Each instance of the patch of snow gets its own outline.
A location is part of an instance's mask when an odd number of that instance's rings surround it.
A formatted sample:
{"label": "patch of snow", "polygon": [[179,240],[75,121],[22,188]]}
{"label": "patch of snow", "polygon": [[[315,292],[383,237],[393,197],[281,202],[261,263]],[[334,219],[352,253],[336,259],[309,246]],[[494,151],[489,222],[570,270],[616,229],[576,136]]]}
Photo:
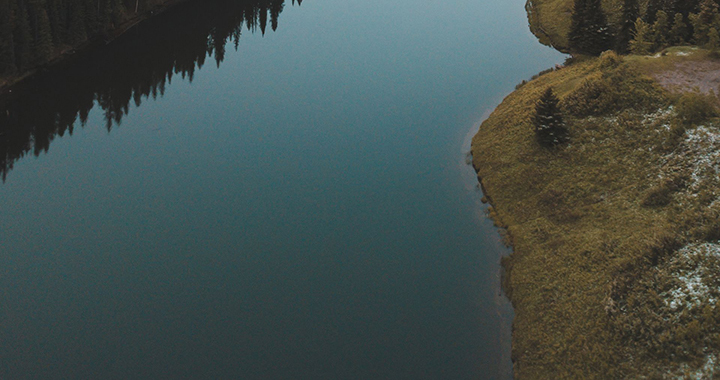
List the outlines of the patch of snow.
{"label": "patch of snow", "polygon": [[654,112],[653,113],[644,115],[642,123],[645,126],[652,126],[659,121],[664,122],[660,127],[667,129],[671,128],[669,123],[670,119],[674,114],[674,106],[670,106],[666,108],[661,108]]}
{"label": "patch of snow", "polygon": [[660,163],[662,168],[658,175],[659,179],[678,177],[686,179],[683,190],[677,193],[675,197],[677,202],[690,201],[696,200],[700,194],[704,194],[702,199],[712,202],[720,199],[720,188],[718,180],[720,176],[720,130],[716,126],[700,126],[687,130],[684,138],[673,152],[662,157]]}
{"label": "patch of snow", "polygon": [[699,185],[706,176],[717,176],[720,172],[720,130],[713,127],[700,126],[692,130],[687,131],[686,138],[683,143],[683,148],[686,153],[687,162],[691,173],[691,181],[690,188],[696,190]]}
{"label": "patch of snow", "polygon": [[705,363],[700,367],[694,371],[690,371],[688,364],[682,364],[677,372],[682,373],[678,376],[673,377],[679,380],[685,380],[689,379],[696,380],[712,379],[714,376],[717,359],[717,355],[711,353],[706,356]]}
{"label": "patch of snow", "polygon": [[673,310],[677,310],[681,306],[685,309],[690,309],[700,306],[704,303],[714,304],[718,301],[710,295],[710,289],[704,280],[718,275],[703,264],[704,258],[713,257],[720,258],[720,244],[707,242],[687,245],[678,251],[678,255],[671,261],[670,265],[674,265],[678,267],[672,274],[678,281],[678,286],[668,291],[663,293],[665,304]]}
{"label": "patch of snow", "polygon": [[689,52],[680,51],[675,54],[677,56],[688,56],[692,54]]}

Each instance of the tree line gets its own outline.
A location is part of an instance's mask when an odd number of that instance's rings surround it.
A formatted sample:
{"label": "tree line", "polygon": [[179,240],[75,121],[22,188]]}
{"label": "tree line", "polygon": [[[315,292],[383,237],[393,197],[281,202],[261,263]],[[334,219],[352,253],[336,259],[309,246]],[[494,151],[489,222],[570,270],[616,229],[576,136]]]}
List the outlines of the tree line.
{"label": "tree line", "polygon": [[[102,38],[136,15],[144,13],[173,0],[0,0],[0,77],[26,71],[46,62],[60,53],[78,46],[91,39]],[[274,5],[270,9],[272,23],[276,23],[282,1],[265,1]],[[264,16],[263,23],[267,22],[267,12]]]}
{"label": "tree line", "polygon": [[638,54],[647,54],[669,46],[690,43],[714,49],[720,48],[720,15],[718,11],[719,0],[648,0],[642,11],[638,0],[623,0],[620,18],[616,25],[611,25],[601,4],[601,0],[575,0],[568,39],[571,52],[597,56],[604,51],[614,50],[622,54],[632,52]]}
{"label": "tree line", "polygon": [[192,81],[196,71],[204,65],[209,57],[217,66],[223,61],[228,44],[237,49],[243,28],[253,32],[259,29],[264,33],[267,26],[277,29],[278,17],[284,8],[284,0],[207,0],[186,2],[158,16],[151,22],[139,25],[134,33],[128,33],[100,49],[89,51],[77,63],[53,69],[30,78],[13,88],[13,93],[0,99],[0,176],[4,181],[16,161],[27,155],[38,155],[48,150],[55,137],[73,133],[78,124],[85,125],[92,109],[97,106],[103,110],[107,129],[120,124],[132,105],[139,106],[145,98],[163,96],[166,84],[179,77]]}

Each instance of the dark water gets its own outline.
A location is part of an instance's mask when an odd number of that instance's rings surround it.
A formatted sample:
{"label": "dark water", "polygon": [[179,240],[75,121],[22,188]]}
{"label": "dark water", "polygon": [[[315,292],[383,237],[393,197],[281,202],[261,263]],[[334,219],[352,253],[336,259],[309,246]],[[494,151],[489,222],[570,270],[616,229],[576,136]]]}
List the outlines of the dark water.
{"label": "dark water", "polygon": [[462,0],[306,0],[299,6],[279,1],[210,1],[184,4],[97,51],[15,89],[0,104],[0,260],[0,379],[493,379],[510,377],[509,341],[511,310],[499,293],[499,257],[506,252],[490,222],[484,218],[473,171],[464,163],[470,137],[482,119],[518,81],[563,59],[557,53],[538,44],[528,31],[522,1]]}

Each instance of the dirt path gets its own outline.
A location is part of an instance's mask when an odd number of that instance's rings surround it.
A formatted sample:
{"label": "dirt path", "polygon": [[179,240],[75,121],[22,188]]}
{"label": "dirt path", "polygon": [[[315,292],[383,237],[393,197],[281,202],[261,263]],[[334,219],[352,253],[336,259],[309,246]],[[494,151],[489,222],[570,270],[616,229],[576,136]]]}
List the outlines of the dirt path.
{"label": "dirt path", "polygon": [[662,86],[671,91],[676,92],[685,92],[697,89],[703,93],[708,94],[714,91],[716,94],[720,94],[720,61],[694,61],[690,62],[684,62],[676,64],[674,69],[669,70],[653,74],[653,76]]}

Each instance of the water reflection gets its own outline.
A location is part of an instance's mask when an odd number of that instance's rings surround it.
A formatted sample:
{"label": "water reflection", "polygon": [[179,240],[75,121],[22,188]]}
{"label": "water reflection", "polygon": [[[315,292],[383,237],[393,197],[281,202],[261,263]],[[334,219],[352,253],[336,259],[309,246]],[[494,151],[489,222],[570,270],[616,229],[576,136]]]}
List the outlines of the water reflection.
{"label": "water reflection", "polygon": [[227,44],[232,42],[236,51],[243,30],[265,33],[269,16],[271,29],[277,30],[279,17],[285,5],[285,0],[213,0],[209,1],[194,1],[183,4],[148,22],[138,26],[110,45],[79,56],[73,62],[39,75],[13,89],[13,93],[0,97],[0,174],[4,183],[16,161],[29,154],[37,155],[47,150],[55,137],[72,133],[77,120],[84,126],[90,111],[96,104],[105,112],[106,129],[111,130],[113,125],[121,125],[123,116],[128,114],[130,103],[140,106],[144,98],[163,96],[166,86],[178,75],[191,81],[196,70],[202,68],[208,58],[212,58],[218,66],[224,60]]}

